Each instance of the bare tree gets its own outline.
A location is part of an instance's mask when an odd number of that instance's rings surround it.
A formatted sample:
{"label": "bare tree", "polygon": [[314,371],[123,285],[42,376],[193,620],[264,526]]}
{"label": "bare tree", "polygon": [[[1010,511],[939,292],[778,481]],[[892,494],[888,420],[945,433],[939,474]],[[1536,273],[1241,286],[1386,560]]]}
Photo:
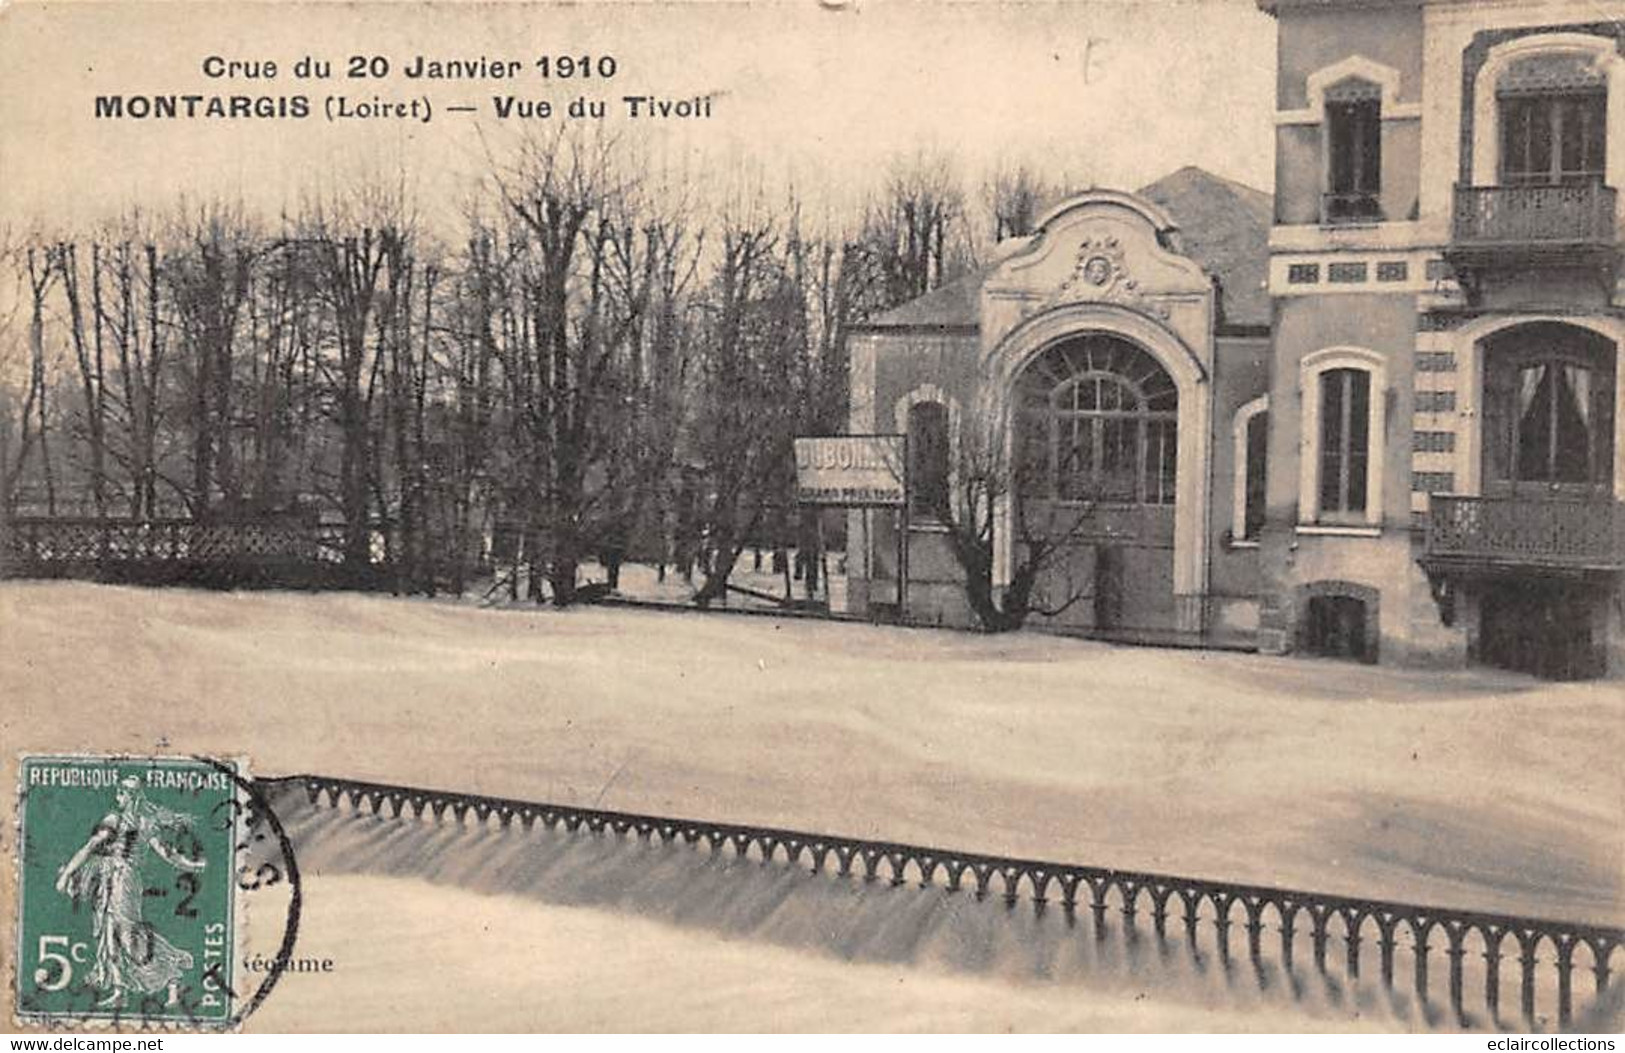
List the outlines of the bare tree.
{"label": "bare tree", "polygon": [[184,249],[171,253],[165,267],[180,334],[185,344],[190,375],[185,378],[189,395],[193,477],[185,497],[194,517],[209,518],[220,508],[234,509],[241,497],[233,457],[233,370],[240,318],[249,297],[253,267],[262,244],[241,211],[216,204],[203,207],[177,234],[187,242]]}
{"label": "bare tree", "polygon": [[554,604],[575,603],[579,568],[606,524],[613,526],[638,475],[632,459],[622,456],[627,400],[635,398],[629,366],[638,359],[636,339],[648,304],[656,263],[649,241],[639,237],[636,189],[613,142],[565,129],[524,140],[514,161],[493,171],[504,206],[504,231],[515,266],[517,309],[510,308],[500,355],[518,445],[515,458],[528,484],[512,493],[528,535],[536,534]]}
{"label": "bare tree", "polygon": [[896,163],[879,198],[869,208],[861,240],[869,254],[869,265],[877,269],[886,307],[905,302],[942,285],[972,266],[972,254],[965,224],[965,208],[955,166],[944,156],[921,154],[912,159]]}
{"label": "bare tree", "polygon": [[724,598],[740,552],[762,526],[769,508],[788,491],[792,444],[798,418],[793,382],[806,346],[806,303],[785,265],[782,225],[758,199],[740,205],[722,219],[720,255],[708,291],[695,306],[704,314],[700,337],[701,389],[695,410],[696,447],[703,466],[704,490],[698,520],[705,530],[700,562],[704,580],[694,600],[703,607]]}
{"label": "bare tree", "polygon": [[498,412],[496,382],[500,352],[498,333],[507,292],[505,284],[509,269],[495,257],[494,237],[471,216],[471,232],[449,308],[451,315],[445,328],[447,350],[443,368],[448,379],[447,405],[441,420],[444,442],[442,465],[448,476],[442,480],[447,498],[454,590],[461,592],[476,544],[475,533],[489,521],[497,453],[494,423]]}
{"label": "bare tree", "polygon": [[995,243],[1008,238],[1025,236],[1033,233],[1042,208],[1059,196],[1058,190],[1044,179],[1030,164],[1023,162],[1000,166],[985,179],[982,186],[982,203],[991,220],[992,236]]}
{"label": "bare tree", "polygon": [[[93,334],[87,339],[77,247],[73,242],[61,242],[54,247],[54,255],[66,302],[68,328],[82,386],[85,427],[88,443],[90,486],[95,515],[100,519],[107,516],[106,487],[106,399],[105,366],[100,324],[95,324]],[[99,245],[92,244],[93,295],[93,323],[101,314],[101,270]]]}
{"label": "bare tree", "polygon": [[[951,549],[964,575],[967,600],[982,629],[995,633],[1021,628],[1032,614],[1058,618],[1088,594],[1087,588],[1060,571],[1070,549],[1095,528],[1097,500],[1086,495],[1065,505],[1029,498],[1040,491],[1047,476],[1047,461],[1032,450],[1021,450],[1014,441],[1008,412],[987,402],[962,428],[948,484],[938,492],[932,514],[946,527]],[[1000,530],[1013,530],[1011,562],[1002,589],[995,584],[998,547],[1003,543]]]}
{"label": "bare tree", "polygon": [[[0,246],[6,271],[20,282],[26,277],[29,307],[26,381],[21,403],[12,416],[13,392],[8,383],[0,387],[3,411],[0,415],[0,526],[4,525],[16,511],[21,483],[36,445],[45,446],[45,384],[44,315],[46,299],[55,276],[53,267],[38,265],[33,248],[25,249],[13,242],[8,229]],[[0,318],[0,338],[9,337],[14,315],[8,313]],[[9,340],[0,347],[10,348]],[[0,358],[0,368],[7,362]]]}
{"label": "bare tree", "polygon": [[[806,240],[797,239],[791,246],[793,276],[807,303],[808,348],[800,360],[794,401],[801,411],[795,434],[806,436],[840,434],[849,416],[847,339],[851,327],[890,305],[882,269],[873,266],[874,255],[861,240],[833,229]],[[795,517],[795,539],[805,593],[809,599],[817,593],[822,569],[823,541],[819,508],[799,508]]]}
{"label": "bare tree", "polygon": [[[124,230],[110,231],[112,245],[96,245],[98,279],[94,283],[94,320],[99,342],[104,332],[114,352],[113,392],[109,395],[111,426],[123,432],[122,441],[109,441],[106,453],[122,470],[127,483],[127,503],[131,518],[144,519],[157,514],[158,442],[164,374],[164,342],[159,323],[158,249],[150,240],[138,250],[132,239],[141,236],[137,220],[132,216]],[[105,295],[101,292],[104,282],[110,288]],[[139,257],[145,256],[145,275]]]}
{"label": "bare tree", "polygon": [[37,257],[35,247],[26,250],[26,266],[29,290],[29,380],[20,419],[20,440],[17,455],[5,464],[5,502],[14,514],[20,484],[28,466],[30,454],[35,444],[39,446],[47,515],[55,516],[57,509],[56,479],[50,454],[48,419],[48,388],[44,332],[47,295],[58,274],[48,251],[42,259]]}

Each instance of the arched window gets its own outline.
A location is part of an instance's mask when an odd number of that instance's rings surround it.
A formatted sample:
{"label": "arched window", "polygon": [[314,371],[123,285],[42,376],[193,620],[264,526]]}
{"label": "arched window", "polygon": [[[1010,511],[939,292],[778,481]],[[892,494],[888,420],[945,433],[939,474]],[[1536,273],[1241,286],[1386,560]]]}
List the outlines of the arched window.
{"label": "arched window", "polygon": [[1233,426],[1233,440],[1235,483],[1233,502],[1232,543],[1255,543],[1260,538],[1265,519],[1267,447],[1269,412],[1269,395],[1263,395],[1243,405],[1236,413]]}
{"label": "arched window", "polygon": [[1613,453],[1614,373],[1610,343],[1595,334],[1557,324],[1539,323],[1502,332],[1488,342],[1485,368],[1484,461],[1486,480],[1493,486],[1537,485],[1606,488],[1612,479]]}
{"label": "arched window", "polygon": [[937,517],[945,508],[948,500],[950,435],[948,409],[941,403],[933,400],[912,403],[907,412],[908,467],[912,514],[924,517]]}
{"label": "arched window", "polygon": [[1605,75],[1589,55],[1567,53],[1530,55],[1512,62],[1496,80],[1496,103],[1500,112],[1500,180],[1503,185],[1550,185],[1603,180],[1606,169],[1607,84]]}
{"label": "arched window", "polygon": [[1248,452],[1245,475],[1245,502],[1243,508],[1243,538],[1256,541],[1261,534],[1265,519],[1268,416],[1267,410],[1253,416],[1248,422],[1246,440]]}
{"label": "arched window", "polygon": [[1382,523],[1381,481],[1385,443],[1385,371],[1381,356],[1360,348],[1329,348],[1304,357],[1300,365],[1302,419],[1300,425],[1306,444],[1300,467],[1300,516],[1305,523],[1367,527]]}
{"label": "arched window", "polygon": [[1543,32],[1515,37],[1492,47],[1472,80],[1472,182],[1476,185],[1539,186],[1605,183],[1617,185],[1622,177],[1619,167],[1625,156],[1618,138],[1625,133],[1625,60],[1612,36],[1586,32]]}
{"label": "arched window", "polygon": [[1020,425],[1018,487],[1024,496],[1068,501],[1173,505],[1175,498],[1178,393],[1169,375],[1150,354],[1120,337],[1097,334],[1064,342],[1044,353],[1025,370],[1018,386]]}
{"label": "arched window", "polygon": [[1322,215],[1327,222],[1374,221],[1381,219],[1382,87],[1361,77],[1348,77],[1326,89],[1324,93],[1327,191]]}

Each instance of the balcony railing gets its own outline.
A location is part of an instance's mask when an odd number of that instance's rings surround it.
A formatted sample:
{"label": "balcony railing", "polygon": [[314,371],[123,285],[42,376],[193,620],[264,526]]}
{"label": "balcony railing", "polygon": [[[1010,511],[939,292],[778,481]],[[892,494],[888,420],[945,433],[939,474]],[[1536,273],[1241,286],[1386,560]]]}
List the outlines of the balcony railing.
{"label": "balcony railing", "polygon": [[1458,245],[1483,246],[1553,247],[1610,245],[1616,240],[1616,191],[1596,181],[1564,185],[1456,187],[1453,238]]}
{"label": "balcony railing", "polygon": [[1625,518],[1619,502],[1611,499],[1549,499],[1436,495],[1431,496],[1426,549],[1428,558],[1458,563],[1582,570],[1625,570]]}
{"label": "balcony railing", "polygon": [[1383,218],[1379,197],[1376,193],[1361,191],[1328,193],[1322,194],[1322,222],[1326,225],[1379,223]]}

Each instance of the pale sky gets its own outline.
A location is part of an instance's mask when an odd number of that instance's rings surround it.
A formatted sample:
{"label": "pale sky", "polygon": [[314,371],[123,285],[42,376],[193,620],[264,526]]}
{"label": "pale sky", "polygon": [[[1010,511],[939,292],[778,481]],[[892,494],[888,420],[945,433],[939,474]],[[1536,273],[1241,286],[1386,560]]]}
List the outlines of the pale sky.
{"label": "pale sky", "polygon": [[[952,154],[972,181],[1002,158],[1024,158],[1071,184],[1135,187],[1187,163],[1270,190],[1274,23],[1249,0],[1148,0],[1057,4],[783,0],[751,3],[436,4],[46,3],[23,0],[0,16],[0,223],[89,226],[130,203],[161,207],[181,196],[231,196],[272,214],[307,188],[341,184],[359,170],[410,170],[426,207],[449,215],[486,154],[477,127],[498,144],[524,123],[494,116],[493,95],[549,100],[557,112],[579,94],[609,103],[608,128],[708,181],[739,163],[839,201],[873,184],[895,156],[927,149]],[[97,120],[97,94],[309,95],[313,112],[306,120]],[[403,76],[417,57],[520,60],[525,69],[518,80],[427,81]],[[359,101],[429,99],[430,123],[392,119],[330,122],[322,115],[329,95]],[[631,120],[620,97],[631,94],[677,99],[713,94],[708,120]],[[617,72],[610,80],[543,80],[535,60],[558,54],[614,56]],[[278,65],[276,78],[208,78],[201,67],[208,56]],[[348,55],[384,56],[391,70],[383,80],[344,78]],[[293,63],[306,54],[332,63],[331,80],[296,80]],[[445,112],[458,103],[479,107],[474,115]]]}

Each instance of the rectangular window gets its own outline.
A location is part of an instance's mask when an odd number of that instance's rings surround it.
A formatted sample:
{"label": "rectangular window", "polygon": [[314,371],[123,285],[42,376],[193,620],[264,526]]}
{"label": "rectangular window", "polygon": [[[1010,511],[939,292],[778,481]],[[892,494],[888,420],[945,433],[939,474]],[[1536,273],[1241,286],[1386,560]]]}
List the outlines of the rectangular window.
{"label": "rectangular window", "polygon": [[1368,275],[1368,269],[1366,264],[1362,262],[1348,263],[1330,263],[1328,270],[1328,280],[1333,283],[1357,283],[1366,282]]}
{"label": "rectangular window", "polygon": [[1318,282],[1320,277],[1320,265],[1311,263],[1289,264],[1288,273],[1288,283],[1293,284],[1313,284]]}
{"label": "rectangular window", "polygon": [[1260,537],[1265,519],[1266,497],[1266,469],[1268,422],[1268,411],[1255,413],[1248,421],[1246,433],[1246,465],[1244,523],[1243,539],[1256,540]]}
{"label": "rectangular window", "polygon": [[936,402],[919,402],[909,408],[907,417],[909,462],[908,475],[912,513],[923,518],[932,518],[946,513],[948,500],[949,454],[948,415],[945,406]]}
{"label": "rectangular window", "polygon": [[1177,465],[1177,421],[1164,419],[1152,419],[1146,422],[1146,440],[1144,449],[1143,502],[1149,504],[1173,504],[1175,500],[1175,489]]}
{"label": "rectangular window", "polygon": [[1136,496],[1136,477],[1139,467],[1136,461],[1138,441],[1138,426],[1134,418],[1107,416],[1085,423],[1095,425],[1098,431],[1095,439],[1098,449],[1099,478],[1098,488],[1101,499],[1114,502],[1133,502]]}
{"label": "rectangular window", "polygon": [[1367,474],[1370,439],[1370,373],[1354,369],[1334,369],[1321,373],[1319,509],[1327,515],[1363,513],[1367,506]]}
{"label": "rectangular window", "polygon": [[1381,187],[1381,122],[1380,99],[1358,99],[1326,103],[1326,119],[1328,180],[1325,214],[1326,221],[1374,221],[1381,218],[1379,199]]}
{"label": "rectangular window", "polygon": [[1505,96],[1501,100],[1501,181],[1507,185],[1551,185],[1602,180],[1605,169],[1606,94],[1593,91],[1569,94],[1551,93]]}

